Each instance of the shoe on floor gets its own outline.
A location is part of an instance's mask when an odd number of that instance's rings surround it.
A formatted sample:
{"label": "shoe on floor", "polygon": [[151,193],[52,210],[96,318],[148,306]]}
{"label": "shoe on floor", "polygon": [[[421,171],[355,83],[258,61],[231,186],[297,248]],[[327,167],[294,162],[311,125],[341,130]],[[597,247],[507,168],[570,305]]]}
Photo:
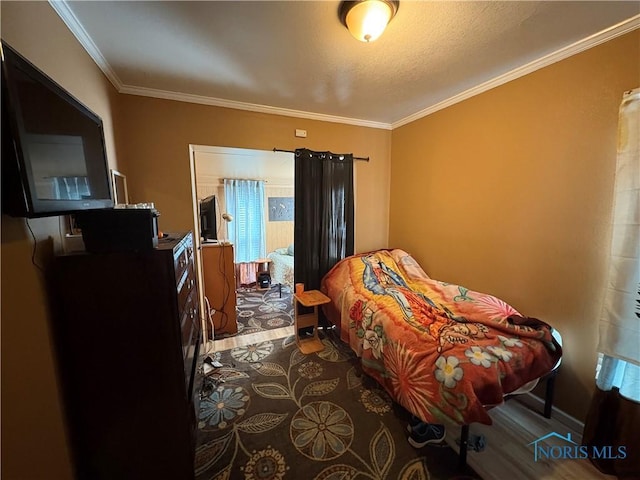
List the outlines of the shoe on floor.
{"label": "shoe on floor", "polygon": [[421,448],[428,444],[440,443],[444,440],[446,433],[444,425],[438,424],[423,423],[413,428],[407,441],[415,448]]}
{"label": "shoe on floor", "polygon": [[420,426],[426,424],[420,418],[412,414],[407,425],[407,430],[410,434],[415,429],[420,427]]}

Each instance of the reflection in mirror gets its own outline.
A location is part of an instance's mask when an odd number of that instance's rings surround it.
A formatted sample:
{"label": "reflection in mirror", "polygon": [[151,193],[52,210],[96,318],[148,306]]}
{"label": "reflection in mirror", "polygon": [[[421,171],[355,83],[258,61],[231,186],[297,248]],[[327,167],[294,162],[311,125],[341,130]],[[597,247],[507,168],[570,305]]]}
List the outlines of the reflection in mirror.
{"label": "reflection in mirror", "polygon": [[111,169],[111,173],[112,187],[114,195],[114,201],[115,205],[122,204],[129,204],[128,192],[127,187],[126,176],[116,170]]}

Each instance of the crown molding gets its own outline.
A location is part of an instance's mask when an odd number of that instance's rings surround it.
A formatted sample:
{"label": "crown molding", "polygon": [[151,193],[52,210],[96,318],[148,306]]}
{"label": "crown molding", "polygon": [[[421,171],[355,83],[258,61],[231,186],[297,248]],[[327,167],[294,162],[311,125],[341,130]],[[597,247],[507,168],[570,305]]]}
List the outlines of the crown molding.
{"label": "crown molding", "polygon": [[189,94],[149,88],[125,85],[120,89],[120,93],[158,98],[206,105],[278,115],[352,125],[381,129],[391,130],[391,125],[387,123],[329,115],[257,104],[229,100],[212,97]]}
{"label": "crown molding", "polygon": [[626,20],[554,52],[469,89],[391,124],[392,130],[434,113],[438,111],[516,79],[591,48],[625,34],[640,27],[640,14]]}
{"label": "crown molding", "polygon": [[393,123],[386,123],[303,111],[222,99],[217,98],[127,85],[123,84],[67,4],[67,0],[47,0],[53,8],[119,93],[164,99],[277,115],[388,130],[392,130],[499,86],[620,36],[640,27],[640,15],[635,16],[577,42],[469,89],[417,112]]}
{"label": "crown molding", "polygon": [[114,86],[119,93],[157,98],[249,111],[329,122],[380,129],[391,130],[391,124],[387,123],[302,111],[243,102],[239,102],[211,97],[127,85],[123,84],[68,5],[67,0],[47,0],[79,42]]}
{"label": "crown molding", "polygon": [[49,0],[49,3],[66,25],[72,33],[105,75],[117,90],[120,91],[123,85],[118,77],[98,48],[68,5],[67,0]]}

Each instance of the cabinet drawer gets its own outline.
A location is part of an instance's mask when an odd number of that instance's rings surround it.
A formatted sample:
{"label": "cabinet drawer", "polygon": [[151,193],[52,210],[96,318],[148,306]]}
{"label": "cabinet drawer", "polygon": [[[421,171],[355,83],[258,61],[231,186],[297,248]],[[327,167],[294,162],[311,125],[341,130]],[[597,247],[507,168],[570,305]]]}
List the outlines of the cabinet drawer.
{"label": "cabinet drawer", "polygon": [[182,276],[185,270],[189,264],[189,260],[184,249],[181,249],[176,255],[174,258],[174,268],[176,276],[176,282],[178,282]]}
{"label": "cabinet drawer", "polygon": [[194,325],[189,345],[186,350],[186,354],[184,360],[185,382],[185,386],[189,395],[193,395],[192,389],[197,367],[196,362],[197,354],[199,350],[200,342],[200,330],[199,325]]}
{"label": "cabinet drawer", "polygon": [[187,235],[176,249],[174,256],[174,267],[176,282],[179,282],[185,270],[191,265],[193,265],[193,245],[192,234]]}
{"label": "cabinet drawer", "polygon": [[195,270],[192,262],[187,268],[183,276],[180,280],[177,285],[177,292],[178,308],[180,312],[184,311],[186,307],[185,303],[191,292],[195,290],[194,288],[196,284],[195,275]]}
{"label": "cabinet drawer", "polygon": [[196,344],[196,352],[193,367],[192,381],[189,389],[191,402],[194,415],[193,422],[193,429],[194,435],[193,440],[195,445],[196,438],[198,415],[200,404],[200,393],[203,381],[202,364],[202,353],[200,350],[201,346],[201,338],[198,336]]}
{"label": "cabinet drawer", "polygon": [[192,328],[190,331],[189,339],[186,344],[183,344],[184,358],[184,369],[185,387],[188,393],[189,391],[189,387],[192,380],[191,376],[192,372],[193,360],[193,349],[192,345],[193,345],[196,333],[196,328]]}
{"label": "cabinet drawer", "polygon": [[185,357],[193,335],[193,332],[199,324],[197,290],[194,289],[189,296],[185,305],[180,322],[181,338],[183,353],[183,358]]}

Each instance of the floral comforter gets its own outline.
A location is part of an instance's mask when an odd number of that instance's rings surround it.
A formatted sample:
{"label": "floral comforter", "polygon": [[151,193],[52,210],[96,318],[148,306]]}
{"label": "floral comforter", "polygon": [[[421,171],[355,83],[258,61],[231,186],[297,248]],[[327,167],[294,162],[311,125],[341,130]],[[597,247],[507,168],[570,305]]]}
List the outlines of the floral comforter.
{"label": "floral comforter", "polygon": [[463,287],[430,279],[412,257],[404,251],[397,249],[356,255],[339,262],[323,279],[322,289],[332,300],[325,310],[330,321],[339,326],[341,338],[361,357],[363,370],[381,384],[395,400],[413,414],[427,422],[492,423],[485,407],[502,403],[503,396],[548,373],[560,357],[562,351],[551,335],[551,327],[537,319],[523,317],[512,307],[496,297],[469,290]]}
{"label": "floral comforter", "polygon": [[269,267],[272,283],[276,284],[278,283],[289,286],[293,291],[294,277],[294,256],[288,254],[286,248],[279,248],[274,251],[269,253],[267,256],[271,261]]}

